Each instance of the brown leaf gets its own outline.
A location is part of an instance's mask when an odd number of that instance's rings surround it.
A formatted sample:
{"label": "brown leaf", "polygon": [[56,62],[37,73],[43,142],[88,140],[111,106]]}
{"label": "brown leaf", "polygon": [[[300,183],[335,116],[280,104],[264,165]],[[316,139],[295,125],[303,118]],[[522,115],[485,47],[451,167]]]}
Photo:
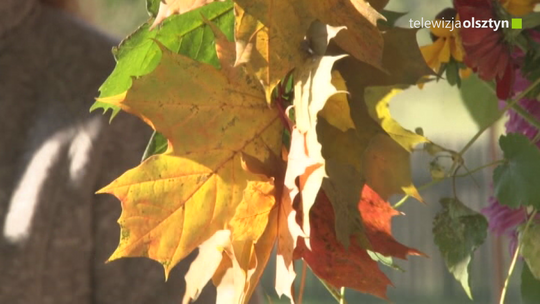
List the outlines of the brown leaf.
{"label": "brown leaf", "polygon": [[312,23],[317,20],[324,24],[336,27],[344,26],[348,29],[339,32],[335,38],[337,44],[354,57],[370,64],[375,67],[380,67],[382,41],[381,36],[376,26],[376,21],[382,17],[379,13],[362,0],[334,0],[322,1],[300,0],[295,1],[283,0],[263,0],[259,1],[245,0],[235,0],[236,23],[235,38],[237,45],[237,64],[246,63],[249,70],[253,72],[265,87],[267,100],[270,100],[270,94],[278,82],[290,71],[301,66],[306,58],[311,55],[302,47],[308,30]]}

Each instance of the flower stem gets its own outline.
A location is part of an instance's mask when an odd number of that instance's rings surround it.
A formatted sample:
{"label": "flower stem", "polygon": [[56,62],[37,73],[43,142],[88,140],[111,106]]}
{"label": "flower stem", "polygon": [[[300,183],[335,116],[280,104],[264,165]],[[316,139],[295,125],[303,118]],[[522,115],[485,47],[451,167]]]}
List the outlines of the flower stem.
{"label": "flower stem", "polygon": [[[507,102],[507,104],[499,114],[495,117],[491,123],[487,124],[479,130],[463,148],[459,153],[461,157],[483,133],[487,129],[496,122],[511,108],[521,110],[515,110],[520,116],[524,113],[529,114],[521,107],[516,103],[525,96],[538,85],[540,84],[540,78],[529,85],[526,89],[521,92],[515,97]],[[540,129],[540,122],[533,117],[529,115],[526,117],[522,117],[530,123],[539,129]]]}
{"label": "flower stem", "polygon": [[338,303],[343,304],[347,304],[346,300],[342,298],[340,292],[337,291],[334,287],[330,286],[327,282],[322,279],[319,278],[320,281],[330,293]]}
{"label": "flower stem", "polygon": [[298,304],[302,304],[306,278],[307,272],[307,264],[305,260],[303,260],[302,267],[302,272],[300,285],[298,298],[297,301]]}
{"label": "flower stem", "polygon": [[[464,174],[457,175],[454,177],[459,178],[466,177],[471,175],[481,170],[504,162],[504,160],[497,160],[478,167],[471,170]],[[416,188],[420,191],[426,189],[447,179],[451,177],[446,177],[439,179],[433,180]],[[394,203],[393,208],[397,208],[404,204],[409,197],[410,199],[410,195],[405,195],[402,199],[395,204]]]}
{"label": "flower stem", "polygon": [[[509,268],[507,277],[506,277],[503,288],[501,292],[501,294],[499,304],[503,304],[505,299],[506,294],[508,287],[509,281],[515,267],[520,250],[521,250],[522,242],[521,238],[519,239],[518,240],[518,244],[514,254]],[[536,215],[537,211],[538,210],[533,210],[533,211],[529,216],[528,220],[525,227],[522,234],[526,234],[527,231],[532,222]]]}

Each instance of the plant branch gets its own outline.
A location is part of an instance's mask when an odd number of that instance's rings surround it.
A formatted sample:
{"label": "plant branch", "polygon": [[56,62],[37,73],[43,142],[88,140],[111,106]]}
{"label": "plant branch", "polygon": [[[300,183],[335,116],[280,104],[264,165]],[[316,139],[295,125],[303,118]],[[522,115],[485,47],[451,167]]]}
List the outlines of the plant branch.
{"label": "plant branch", "polygon": [[327,284],[324,280],[319,278],[320,281],[330,293],[338,303],[343,304],[347,304],[346,300],[342,298],[340,292],[339,292],[333,287]]}
{"label": "plant branch", "polygon": [[305,287],[305,283],[307,272],[307,263],[303,260],[302,268],[301,283],[300,281],[299,293],[297,301],[298,304],[302,304],[303,296]]}
{"label": "plant branch", "polygon": [[[455,176],[456,178],[460,178],[469,176],[481,170],[504,162],[504,160],[497,160],[492,162],[478,167],[471,170],[464,174],[456,175]],[[448,176],[441,179],[433,180],[423,185],[418,187],[418,191],[424,190],[449,178]],[[405,195],[402,199],[395,204],[394,203],[393,208],[397,208],[404,204],[406,200],[411,197],[409,195]]]}
{"label": "plant branch", "polygon": [[[520,116],[522,112],[523,113],[527,112],[516,103],[525,96],[538,85],[540,84],[540,78],[539,78],[528,86],[528,87],[511,100],[507,101],[507,105],[503,109],[491,122],[492,123],[487,124],[479,130],[463,148],[459,153],[461,157],[483,133],[486,130],[497,121],[511,108],[515,109],[516,108],[520,108],[516,111]],[[527,119],[533,119],[534,125],[540,127],[540,123],[536,119],[529,115],[528,118],[524,117],[527,121],[531,122]]]}
{"label": "plant branch", "polygon": [[[505,280],[503,288],[501,292],[501,294],[499,304],[503,304],[505,299],[506,294],[508,287],[509,281],[514,269],[516,264],[517,258],[521,249],[522,243],[522,239],[520,238],[519,237],[517,247],[513,256],[508,272],[508,274]],[[529,216],[528,220],[525,227],[523,231],[523,234],[527,234],[526,233],[537,213],[537,210],[534,210]]]}

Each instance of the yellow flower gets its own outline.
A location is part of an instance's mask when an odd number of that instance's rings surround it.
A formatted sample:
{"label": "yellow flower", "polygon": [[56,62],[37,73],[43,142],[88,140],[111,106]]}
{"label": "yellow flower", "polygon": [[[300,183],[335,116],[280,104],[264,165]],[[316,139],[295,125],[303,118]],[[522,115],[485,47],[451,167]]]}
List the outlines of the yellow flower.
{"label": "yellow flower", "polygon": [[503,6],[511,15],[516,16],[522,16],[530,13],[533,12],[535,5],[540,3],[540,0],[500,0]]}
{"label": "yellow flower", "polygon": [[[449,63],[452,57],[456,62],[463,62],[464,52],[459,34],[459,29],[448,27],[445,20],[439,19],[438,18],[435,22],[443,26],[438,27],[433,27],[429,29],[434,37],[434,41],[432,44],[420,47],[420,50],[428,66],[438,74],[439,74],[442,64],[446,64]],[[460,77],[465,78],[469,76],[471,72],[470,68],[460,69]],[[419,86],[420,88],[424,85],[420,82]],[[457,16],[455,20],[459,20]]]}
{"label": "yellow flower", "polygon": [[[431,45],[422,46],[420,49],[425,60],[428,66],[438,73],[442,63],[449,63],[451,57],[455,59],[458,63],[463,61],[464,51],[461,45],[458,29],[451,30],[451,28],[443,27],[429,29],[436,39]],[[437,20],[444,24],[444,20]]]}

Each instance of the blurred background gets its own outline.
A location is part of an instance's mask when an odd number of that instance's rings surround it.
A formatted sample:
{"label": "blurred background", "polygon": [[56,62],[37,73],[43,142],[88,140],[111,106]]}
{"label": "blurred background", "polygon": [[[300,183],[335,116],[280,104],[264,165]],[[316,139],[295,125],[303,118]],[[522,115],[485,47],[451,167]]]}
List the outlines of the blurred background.
{"label": "blurred background", "polygon": [[[471,303],[459,284],[447,270],[433,241],[432,220],[440,208],[439,199],[452,196],[451,180],[447,180],[421,192],[426,204],[410,199],[399,210],[407,214],[393,219],[393,232],[397,240],[427,254],[429,258],[410,257],[410,261],[395,261],[406,272],[400,272],[381,266],[396,287],[388,289],[388,296],[392,302],[405,304],[442,303]],[[478,80],[473,77],[463,84],[464,91],[449,85],[445,80],[426,84],[423,89],[412,87],[395,97],[390,104],[392,114],[403,126],[411,130],[421,127],[428,138],[446,148],[459,151],[478,130],[480,125],[496,111],[497,103],[489,89],[478,84]],[[507,241],[488,234],[487,242],[475,253],[472,263],[471,280],[474,303],[496,303],[506,275],[510,258]],[[100,29],[120,39],[132,32],[147,19],[145,0],[79,0],[83,17]],[[492,167],[473,174],[474,181],[471,177],[459,179],[457,185],[459,199],[477,212],[486,205],[491,192]],[[409,28],[409,19],[433,19],[438,12],[451,5],[451,1],[391,0],[386,9],[401,12],[411,12],[397,20],[397,26]],[[466,166],[471,169],[500,158],[497,142],[505,121],[500,121],[497,125],[486,131],[483,135],[465,155]],[[308,304],[331,303],[336,302],[314,275],[307,274],[304,301]],[[420,186],[430,181],[429,164],[432,159],[426,152],[414,152],[412,159],[415,185]],[[274,289],[273,259],[261,283],[272,303],[288,303],[286,299],[277,299]],[[346,298],[349,303],[384,303],[386,301],[347,289]],[[519,264],[511,281],[506,303],[519,303],[519,275],[521,271]],[[431,43],[428,30],[419,30],[417,37],[420,45]],[[302,264],[298,263],[297,274],[301,273]],[[398,201],[401,197],[395,197],[392,202]]]}

